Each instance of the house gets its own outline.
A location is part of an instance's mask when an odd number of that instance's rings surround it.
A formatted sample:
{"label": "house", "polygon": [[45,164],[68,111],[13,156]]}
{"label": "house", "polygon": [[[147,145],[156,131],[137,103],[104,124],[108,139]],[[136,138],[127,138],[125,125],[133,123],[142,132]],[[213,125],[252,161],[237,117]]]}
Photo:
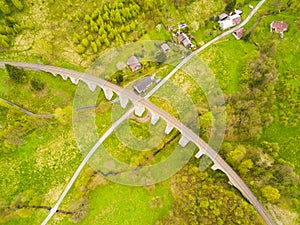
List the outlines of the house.
{"label": "house", "polygon": [[240,15],[244,12],[242,10],[236,9],[234,10],[234,14]]}
{"label": "house", "polygon": [[140,94],[146,91],[149,86],[155,81],[155,76],[153,75],[151,76],[147,76],[146,78],[139,82],[134,85],[133,86],[134,90],[139,94]]}
{"label": "house", "polygon": [[139,61],[136,56],[132,56],[128,59],[127,64],[130,68],[132,71],[133,72],[138,70],[142,68],[142,67]]}
{"label": "house", "polygon": [[184,44],[182,45],[186,48],[190,48],[192,45],[192,44],[188,36],[184,33],[180,33],[179,35],[178,33],[177,39],[179,44]]}
{"label": "house", "polygon": [[168,44],[166,43],[164,43],[160,46],[164,53],[165,52],[166,53],[170,51],[170,48]]}
{"label": "house", "polygon": [[236,39],[239,40],[243,37],[245,30],[244,28],[240,28],[233,33],[233,34]]}
{"label": "house", "polygon": [[236,25],[240,23],[241,21],[241,16],[237,14],[232,14],[234,15],[229,16],[224,20],[222,20],[218,22],[220,25],[220,29],[223,30],[227,29]]}
{"label": "house", "polygon": [[229,15],[225,13],[221,13],[223,14],[218,15],[219,21],[222,21],[228,18]]}
{"label": "house", "polygon": [[276,31],[274,32],[279,33],[281,34],[281,38],[285,37],[284,36],[284,32],[288,30],[289,24],[287,22],[277,21],[272,21],[272,23],[270,25],[270,32]]}

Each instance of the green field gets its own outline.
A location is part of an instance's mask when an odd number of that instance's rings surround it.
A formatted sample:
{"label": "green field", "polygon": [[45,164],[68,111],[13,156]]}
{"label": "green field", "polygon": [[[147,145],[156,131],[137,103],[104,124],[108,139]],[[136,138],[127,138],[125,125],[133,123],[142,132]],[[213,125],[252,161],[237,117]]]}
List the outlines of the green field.
{"label": "green field", "polygon": [[[144,221],[153,225],[158,220],[162,218],[165,213],[172,207],[172,195],[170,191],[169,181],[152,187],[147,188],[129,187],[116,184],[111,184],[99,187],[89,195],[89,208],[86,216],[80,224],[140,224]],[[61,220],[61,224],[74,224],[67,220]]]}

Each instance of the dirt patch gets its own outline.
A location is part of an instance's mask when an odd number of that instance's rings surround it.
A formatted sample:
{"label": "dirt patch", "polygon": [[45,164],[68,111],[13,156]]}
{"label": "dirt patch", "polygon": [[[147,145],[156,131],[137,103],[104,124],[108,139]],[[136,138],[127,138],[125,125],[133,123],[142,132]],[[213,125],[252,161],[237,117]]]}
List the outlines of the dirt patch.
{"label": "dirt patch", "polygon": [[133,111],[132,113],[131,113],[129,117],[131,118],[129,119],[132,119],[140,123],[144,123],[148,122],[151,118],[151,114],[148,110],[146,116],[141,118],[136,116]]}
{"label": "dirt patch", "polygon": [[64,185],[61,185],[54,187],[51,189],[49,191],[45,196],[46,197],[44,197],[47,203],[49,203],[49,205],[54,205],[58,199],[63,190]]}
{"label": "dirt patch", "polygon": [[293,213],[285,209],[283,209],[277,206],[269,204],[268,207],[273,215],[274,217],[274,214],[277,218],[278,221],[279,219],[281,223],[284,224],[299,224],[299,218],[297,214],[298,213]]}

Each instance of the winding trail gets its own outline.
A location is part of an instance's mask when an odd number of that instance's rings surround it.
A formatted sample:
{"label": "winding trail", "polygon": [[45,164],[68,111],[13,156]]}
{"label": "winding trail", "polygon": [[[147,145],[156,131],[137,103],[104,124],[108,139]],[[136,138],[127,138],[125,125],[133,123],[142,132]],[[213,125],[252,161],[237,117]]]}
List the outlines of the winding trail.
{"label": "winding trail", "polygon": [[27,115],[30,116],[34,116],[42,118],[51,118],[55,116],[54,114],[36,114],[25,109],[13,103],[2,98],[0,98],[0,101],[4,102],[9,105],[18,109],[22,111]]}

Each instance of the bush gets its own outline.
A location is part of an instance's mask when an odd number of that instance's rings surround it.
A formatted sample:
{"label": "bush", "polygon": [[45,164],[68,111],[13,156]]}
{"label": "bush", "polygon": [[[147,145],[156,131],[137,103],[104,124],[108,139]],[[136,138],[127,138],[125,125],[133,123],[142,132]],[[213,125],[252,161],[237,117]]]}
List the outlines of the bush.
{"label": "bush", "polygon": [[6,1],[4,0],[0,0],[0,11],[4,13],[5,14],[10,14],[11,12],[10,8]]}
{"label": "bush", "polygon": [[16,83],[24,83],[27,79],[27,75],[24,69],[18,68],[18,67],[6,64],[5,63],[5,67],[8,73],[10,78]]}
{"label": "bush", "polygon": [[85,47],[88,47],[90,43],[88,39],[84,38],[82,41],[82,45]]}
{"label": "bush", "polygon": [[45,85],[45,84],[38,79],[36,78],[34,78],[30,80],[30,84],[33,90],[38,91],[40,91],[44,89]]}
{"label": "bush", "polygon": [[96,43],[95,42],[91,42],[91,46],[95,54],[96,53],[98,52],[98,48]]}
{"label": "bush", "polygon": [[24,7],[21,1],[17,0],[11,0],[13,4],[18,10],[22,11]]}
{"label": "bush", "polygon": [[232,0],[234,1],[228,3],[225,8],[225,11],[230,12],[234,10],[236,4],[236,0]]}
{"label": "bush", "polygon": [[80,45],[77,46],[77,50],[79,54],[83,54],[85,51],[86,50],[85,47],[80,44]]}

